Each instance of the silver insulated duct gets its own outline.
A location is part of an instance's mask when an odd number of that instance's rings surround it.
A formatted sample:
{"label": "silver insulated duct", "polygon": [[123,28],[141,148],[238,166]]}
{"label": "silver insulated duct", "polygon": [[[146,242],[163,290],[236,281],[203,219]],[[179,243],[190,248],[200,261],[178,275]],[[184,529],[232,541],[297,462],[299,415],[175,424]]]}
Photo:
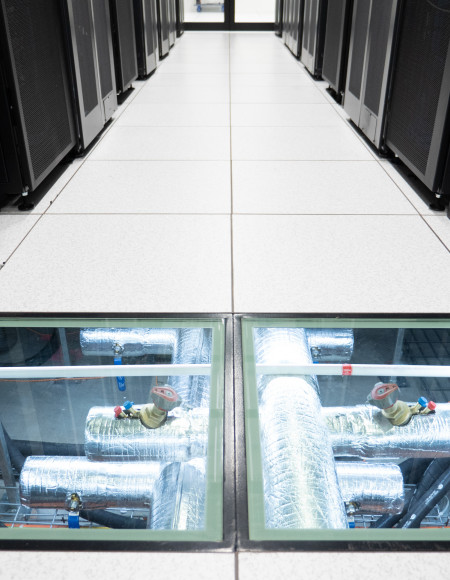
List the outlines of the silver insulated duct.
{"label": "silver insulated duct", "polygon": [[83,509],[110,508],[144,508],[149,507],[154,485],[164,466],[156,462],[130,465],[121,463],[93,463],[82,457],[65,457],[33,456],[26,459],[20,475],[20,500],[23,505],[32,508],[49,508],[68,509],[70,495],[75,492],[80,497]]}
{"label": "silver insulated duct", "polygon": [[188,463],[172,463],[163,470],[155,486],[150,523],[151,529],[166,530],[199,530],[204,528],[205,524],[206,482],[204,460],[195,460]]}
{"label": "silver insulated duct", "polygon": [[[187,328],[180,330],[179,337],[173,358],[173,364],[212,364],[212,334],[211,329],[199,328]],[[200,407],[209,407],[210,376],[176,376],[169,378],[168,382],[173,389],[179,394],[183,401],[183,405],[191,408]]]}
{"label": "silver insulated duct", "polygon": [[265,388],[262,394],[259,412],[263,463],[265,519],[267,528],[288,529],[317,528],[338,529],[347,527],[347,518],[336,475],[335,464],[327,431],[321,415],[321,405],[317,394],[308,381],[295,377],[280,377],[272,380]]}
{"label": "silver insulated duct", "polygon": [[450,404],[446,403],[437,405],[435,414],[413,416],[410,422],[405,426],[398,427],[392,425],[388,419],[383,416],[381,410],[369,405],[364,405],[349,407],[324,407],[322,411],[331,439],[334,454],[338,456],[357,456],[363,458],[397,458],[414,457],[431,458],[450,457]]}
{"label": "silver insulated duct", "polygon": [[399,514],[404,508],[404,493],[403,476],[398,464],[384,464],[360,462],[345,462],[337,461],[336,469],[343,500],[352,507],[352,514],[376,514],[380,513]]}
{"label": "silver insulated duct", "polygon": [[353,329],[333,329],[325,328],[323,329],[306,329],[306,334],[312,358],[315,362],[336,363],[342,363],[349,362],[353,354],[354,340]]}
{"label": "silver insulated duct", "polygon": [[[270,365],[287,364],[312,364],[312,359],[306,335],[306,331],[301,328],[254,328],[254,340],[255,360],[256,364],[266,364]],[[258,376],[257,380],[258,390],[260,396],[266,385],[274,379],[274,375],[268,375],[264,376]],[[318,393],[319,389],[317,380],[315,376],[303,377]]]}
{"label": "silver insulated duct", "polygon": [[116,346],[121,347],[121,356],[126,357],[132,356],[136,357],[149,354],[158,355],[170,355],[172,356],[177,347],[179,329],[131,328],[85,328],[80,330],[80,345],[84,355],[95,356],[114,356]]}
{"label": "silver insulated duct", "polygon": [[[193,458],[207,456],[209,413],[208,409],[194,409],[190,411],[178,408],[171,412],[163,425],[156,429],[149,429],[143,426],[139,419],[115,419],[114,407],[92,407],[87,417],[85,428],[85,454],[88,459],[94,461],[188,461]],[[134,405],[138,411],[140,405]]]}

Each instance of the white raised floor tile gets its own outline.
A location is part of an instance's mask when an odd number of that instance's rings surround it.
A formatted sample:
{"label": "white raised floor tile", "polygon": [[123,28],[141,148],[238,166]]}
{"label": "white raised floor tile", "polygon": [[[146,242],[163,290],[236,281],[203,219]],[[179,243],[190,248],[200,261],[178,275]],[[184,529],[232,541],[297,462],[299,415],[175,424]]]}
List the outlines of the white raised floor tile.
{"label": "white raised floor tile", "polygon": [[123,126],[173,126],[178,127],[194,126],[212,127],[217,126],[228,127],[230,123],[230,108],[228,104],[194,103],[177,103],[176,105],[159,103],[132,103],[127,109],[116,124]]}
{"label": "white raised floor tile", "polygon": [[213,213],[230,213],[230,161],[133,161],[87,161],[82,168],[66,187],[47,212],[52,214],[71,213],[117,213],[121,214],[166,213],[188,213],[192,214]]}
{"label": "white raised floor tile", "polygon": [[342,125],[343,121],[335,112],[332,108],[325,104],[231,104],[231,112],[232,126],[253,126],[266,127],[271,126],[284,127],[297,127],[338,126]]}
{"label": "white raised floor tile", "polygon": [[131,215],[44,215],[30,234],[0,271],[0,309],[5,312],[187,312],[231,312],[231,291],[230,216]]}
{"label": "white raised floor tile", "polygon": [[376,161],[233,161],[233,204],[235,213],[262,214],[395,214],[417,215],[416,210]]}
{"label": "white raised floor tile", "polygon": [[23,213],[15,215],[6,215],[0,214],[0,264],[4,263],[16,249],[27,235],[39,219],[41,215],[28,215]]}
{"label": "white raised floor tile", "polygon": [[[234,277],[234,302],[236,312],[349,313],[413,313],[448,312],[450,308],[450,253],[419,216],[252,216],[236,215],[233,219]],[[430,284],[440,291],[433,293]]]}
{"label": "white raised floor tile", "polygon": [[261,87],[245,86],[239,85],[235,86],[231,84],[231,99],[232,103],[249,103],[254,104],[258,103],[281,104],[321,104],[328,105],[328,103],[319,90],[312,85],[304,86],[273,86]]}

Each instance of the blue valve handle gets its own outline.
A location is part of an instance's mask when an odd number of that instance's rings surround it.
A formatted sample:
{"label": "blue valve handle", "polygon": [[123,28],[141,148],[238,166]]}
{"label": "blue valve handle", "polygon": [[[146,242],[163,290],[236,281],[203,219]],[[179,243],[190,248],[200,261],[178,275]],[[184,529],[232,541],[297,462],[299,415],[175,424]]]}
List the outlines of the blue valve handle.
{"label": "blue valve handle", "polygon": [[69,512],[68,517],[68,528],[74,529],[78,529],[80,528],[79,517],[79,512]]}
{"label": "blue valve handle", "polygon": [[428,401],[425,397],[421,397],[418,399],[418,403],[423,407],[427,407],[428,403]]}
{"label": "blue valve handle", "polygon": [[[121,376],[117,376],[116,378],[117,382],[118,390],[122,392],[126,390],[125,377]],[[115,356],[114,359],[114,364],[117,365],[121,365],[122,363],[122,357],[120,356]]]}

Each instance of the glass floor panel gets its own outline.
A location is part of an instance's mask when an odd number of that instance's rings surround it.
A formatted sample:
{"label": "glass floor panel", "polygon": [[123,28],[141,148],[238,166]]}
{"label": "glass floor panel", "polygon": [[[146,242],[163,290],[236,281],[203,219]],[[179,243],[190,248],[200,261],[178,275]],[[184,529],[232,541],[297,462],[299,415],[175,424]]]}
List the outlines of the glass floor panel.
{"label": "glass floor panel", "polygon": [[326,541],[375,540],[449,540],[450,440],[450,326],[449,320],[327,319],[261,319],[243,317],[242,336],[249,525],[249,540],[322,540]]}

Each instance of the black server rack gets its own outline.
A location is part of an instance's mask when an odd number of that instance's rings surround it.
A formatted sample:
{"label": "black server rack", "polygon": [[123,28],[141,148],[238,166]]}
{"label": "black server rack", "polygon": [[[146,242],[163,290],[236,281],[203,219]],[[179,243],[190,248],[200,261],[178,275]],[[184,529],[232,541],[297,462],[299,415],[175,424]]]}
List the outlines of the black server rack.
{"label": "black server rack", "polygon": [[[71,59],[72,80],[78,139],[78,149],[83,151],[97,137],[112,114],[117,107],[117,98],[112,65],[112,45],[110,29],[109,11],[104,0],[64,0],[63,7],[65,18],[69,52]],[[94,15],[94,8],[96,4],[96,19]]]}
{"label": "black server rack", "polygon": [[76,144],[68,66],[65,47],[61,9],[59,0],[0,0],[0,144],[2,151],[0,155],[0,196],[25,194],[35,189]]}
{"label": "black server rack", "polygon": [[138,75],[137,55],[136,48],[133,0],[110,0],[111,19],[113,32],[113,41],[117,91],[120,93],[124,92],[130,88],[133,81],[137,79]]}
{"label": "black server rack", "polygon": [[159,52],[160,58],[166,57],[169,52],[170,47],[169,40],[169,7],[168,0],[157,0],[158,31],[158,38]]}
{"label": "black server rack", "polygon": [[175,43],[177,35],[176,30],[176,5],[175,0],[168,0],[169,20],[169,41],[170,49]]}
{"label": "black server rack", "polygon": [[283,26],[283,14],[284,4],[283,0],[276,0],[275,15],[275,33],[276,35],[281,37],[282,36]]}
{"label": "black server rack", "polygon": [[317,77],[321,77],[325,38],[326,22],[328,0],[305,0],[304,7],[303,34],[302,42],[301,61],[313,76]]}
{"label": "black server rack", "polygon": [[344,92],[347,69],[349,40],[351,28],[352,0],[335,0],[328,2],[326,31],[322,71],[322,77],[328,82],[331,89],[335,92],[336,96],[340,99]]}
{"label": "black server rack", "polygon": [[99,68],[100,86],[105,122],[109,120],[118,106],[114,59],[110,10],[109,0],[91,0],[93,7],[94,25],[96,49],[97,60]]}
{"label": "black server rack", "polygon": [[158,37],[157,26],[157,15],[156,0],[134,0],[136,40],[139,77],[145,77],[152,73],[156,68],[159,60]]}
{"label": "black server rack", "polygon": [[286,17],[286,21],[288,24],[284,37],[285,44],[296,57],[299,58],[301,54],[303,27],[303,22],[304,0],[285,0],[286,12],[285,10]]}
{"label": "black server rack", "polygon": [[387,92],[398,4],[398,0],[354,0],[352,26],[350,42],[348,68],[344,101],[344,109],[349,115],[351,119],[377,148],[382,148],[383,128],[385,117]]}
{"label": "black server rack", "polygon": [[450,88],[450,0],[440,0],[428,2],[416,0],[402,1],[397,47],[394,60],[386,126],[386,143],[424,184],[433,192],[450,194],[449,184],[449,163],[444,173],[448,153],[450,126],[449,110]]}
{"label": "black server rack", "polygon": [[176,25],[177,37],[181,37],[184,32],[185,29],[184,24],[184,0],[176,0]]}

